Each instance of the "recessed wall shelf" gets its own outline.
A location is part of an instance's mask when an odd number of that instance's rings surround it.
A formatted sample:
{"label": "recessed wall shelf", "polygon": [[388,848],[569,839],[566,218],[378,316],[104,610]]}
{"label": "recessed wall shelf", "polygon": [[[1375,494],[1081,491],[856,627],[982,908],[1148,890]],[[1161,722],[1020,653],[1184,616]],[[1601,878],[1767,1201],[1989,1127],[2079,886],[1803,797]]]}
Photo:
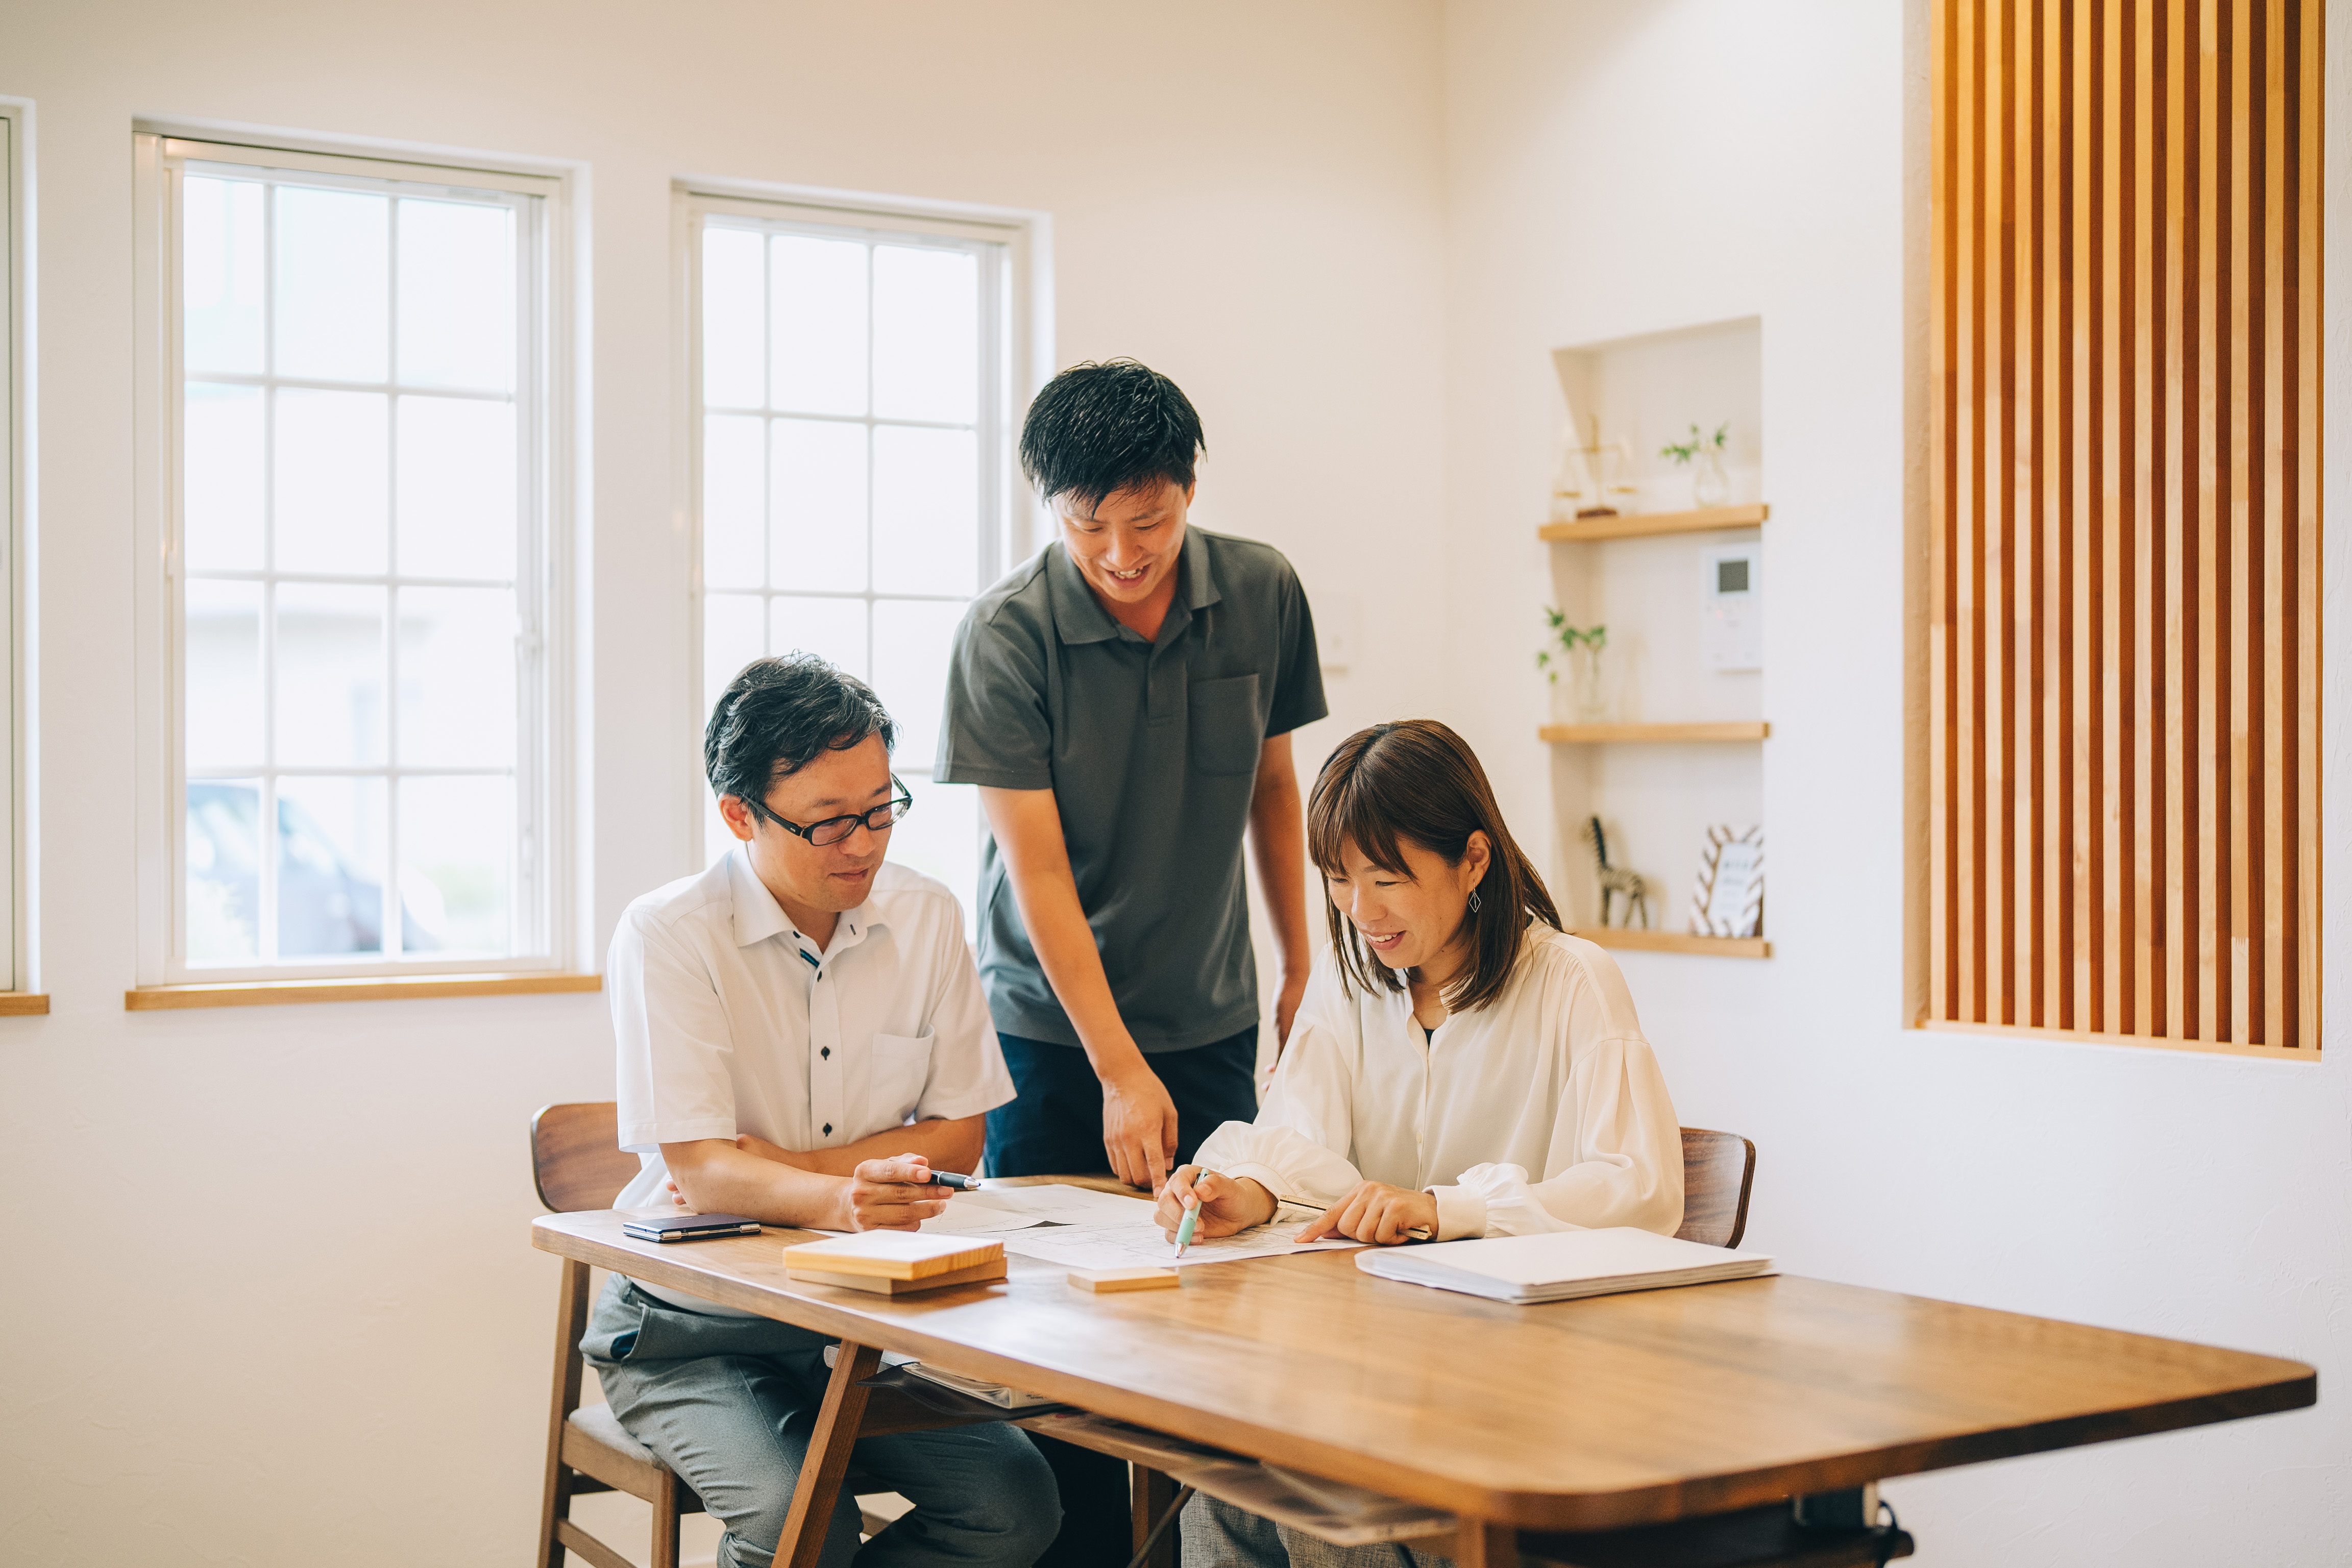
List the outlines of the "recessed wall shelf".
{"label": "recessed wall shelf", "polygon": [[1628,538],[1760,526],[1769,517],[1769,506],[1760,503],[1668,513],[1634,513],[1544,524],[1538,528],[1539,539],[1549,542],[1586,542]]}
{"label": "recessed wall shelf", "polygon": [[1590,941],[1605,948],[1633,951],[1688,953],[1731,958],[1767,959],[1771,956],[1770,942],[1763,938],[1727,938],[1640,929],[1594,928],[1578,930],[1569,933]]}
{"label": "recessed wall shelf", "polygon": [[1726,722],[1545,725],[1539,729],[1539,740],[1551,743],[1674,742],[1753,742],[1770,738],[1768,721]]}

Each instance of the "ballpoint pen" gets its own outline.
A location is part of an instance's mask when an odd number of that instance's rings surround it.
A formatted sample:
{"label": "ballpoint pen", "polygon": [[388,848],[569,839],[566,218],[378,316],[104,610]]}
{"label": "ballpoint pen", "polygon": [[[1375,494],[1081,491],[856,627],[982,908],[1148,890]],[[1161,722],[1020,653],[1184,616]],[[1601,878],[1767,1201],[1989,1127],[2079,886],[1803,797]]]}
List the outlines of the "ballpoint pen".
{"label": "ballpoint pen", "polygon": [[981,1188],[984,1183],[982,1178],[944,1171],[933,1171],[929,1177],[929,1184],[942,1185],[952,1190],[975,1190]]}
{"label": "ballpoint pen", "polygon": [[1201,1205],[1196,1185],[1201,1178],[1213,1173],[1204,1170],[1198,1173],[1194,1178],[1194,1189],[1189,1197],[1175,1237],[1175,1257],[1182,1258],[1194,1235]]}

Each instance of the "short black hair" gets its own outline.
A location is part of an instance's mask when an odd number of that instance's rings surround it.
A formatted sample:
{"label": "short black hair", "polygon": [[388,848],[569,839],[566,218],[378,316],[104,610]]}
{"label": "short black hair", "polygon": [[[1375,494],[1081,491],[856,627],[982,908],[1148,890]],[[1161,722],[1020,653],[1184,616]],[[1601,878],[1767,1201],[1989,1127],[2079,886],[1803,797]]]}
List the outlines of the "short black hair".
{"label": "short black hair", "polygon": [[1129,358],[1075,364],[1058,374],[1035,396],[1026,416],[1020,445],[1022,468],[1040,498],[1050,504],[1066,498],[1090,513],[1108,496],[1163,479],[1187,489],[1193,484],[1195,459],[1205,445],[1199,415],[1181,389],[1169,378]]}
{"label": "short black hair", "polygon": [[863,682],[812,654],[797,652],[753,660],[736,676],[714,705],[705,731],[706,775],[715,795],[738,796],[757,816],[772,818],[763,801],[774,783],[803,768],[823,752],[849,750],[879,733],[887,751],[895,745],[895,725],[875,692]]}

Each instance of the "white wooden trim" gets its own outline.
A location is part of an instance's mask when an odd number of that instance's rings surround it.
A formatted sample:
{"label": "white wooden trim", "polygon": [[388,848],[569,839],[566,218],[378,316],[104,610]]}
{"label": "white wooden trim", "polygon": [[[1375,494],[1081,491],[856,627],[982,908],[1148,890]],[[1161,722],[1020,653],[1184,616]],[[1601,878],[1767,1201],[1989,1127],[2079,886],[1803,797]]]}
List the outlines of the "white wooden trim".
{"label": "white wooden trim", "polygon": [[0,700],[6,703],[0,726],[0,992],[31,992],[38,970],[32,818],[30,609],[37,452],[32,273],[37,254],[31,242],[32,105],[22,100],[0,99]]}
{"label": "white wooden trim", "polygon": [[[575,270],[580,220],[571,175],[441,166],[298,148],[242,146],[141,132],[134,136],[137,243],[133,392],[137,647],[139,979],[142,985],[270,978],[572,970],[589,946],[578,862],[581,810],[578,640],[582,510],[578,326]],[[520,806],[510,953],[463,961],[433,955],[190,969],[183,959],[182,741],[175,675],[183,636],[173,551],[178,531],[181,382],[173,280],[179,276],[177,194],[184,167],[229,165],[403,193],[506,196],[517,210],[519,350],[526,369],[515,391],[522,509],[532,523],[519,542],[515,588],[522,626],[515,773]],[[396,851],[384,867],[386,907],[398,911]]]}
{"label": "white wooden trim", "polygon": [[162,155],[168,161],[319,176],[324,183],[379,191],[386,182],[407,190],[450,193],[477,198],[489,193],[546,198],[555,194],[562,182],[546,177],[487,171],[435,168],[408,163],[249,147],[183,138],[164,138]]}
{"label": "white wooden trim", "polygon": [[168,589],[173,501],[176,420],[167,293],[175,268],[176,241],[161,136],[136,132],[134,144],[133,458],[134,751],[138,783],[134,831],[139,892],[135,901],[139,984],[164,984],[170,973],[178,879],[171,819],[174,727],[171,700],[173,624]]}
{"label": "white wooden trim", "polygon": [[326,134],[233,121],[141,117],[133,121],[134,132],[243,149],[281,159],[290,154],[313,154],[332,160],[373,161],[403,167],[411,173],[390,174],[390,178],[430,178],[456,172],[486,176],[517,175],[572,183],[585,173],[586,164],[575,160],[516,154],[433,143],[343,134]]}

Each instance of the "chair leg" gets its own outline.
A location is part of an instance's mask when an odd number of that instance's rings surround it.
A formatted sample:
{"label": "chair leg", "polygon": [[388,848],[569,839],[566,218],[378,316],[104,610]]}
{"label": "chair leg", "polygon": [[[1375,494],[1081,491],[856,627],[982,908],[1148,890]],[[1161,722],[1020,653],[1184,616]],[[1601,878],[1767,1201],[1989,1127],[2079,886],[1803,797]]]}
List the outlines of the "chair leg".
{"label": "chair leg", "polygon": [[[1131,1467],[1131,1552],[1141,1552],[1155,1525],[1172,1504],[1178,1493],[1177,1482],[1166,1474],[1138,1464]],[[1172,1525],[1153,1542],[1144,1568],[1178,1568],[1180,1556],[1180,1531]]]}
{"label": "chair leg", "polygon": [[867,1402],[868,1391],[860,1384],[879,1371],[881,1353],[877,1347],[856,1345],[845,1339],[840,1342],[832,1375],[803,1462],[788,1515],[774,1554],[775,1568],[817,1568]]}
{"label": "chair leg", "polygon": [[1455,1562],[1458,1568],[1521,1568],[1517,1529],[1509,1525],[1465,1518],[1461,1522],[1455,1542]]}
{"label": "chair leg", "polygon": [[653,1504],[650,1568],[677,1568],[680,1534],[677,1477],[665,1468],[661,1475]]}
{"label": "chair leg", "polygon": [[538,1556],[539,1568],[562,1568],[565,1546],[558,1538],[557,1522],[569,1517],[570,1473],[562,1462],[562,1444],[568,1417],[579,1405],[584,1370],[578,1344],[584,1332],[588,1309],[589,1266],[567,1258],[562,1263],[552,1394],[548,1437]]}

